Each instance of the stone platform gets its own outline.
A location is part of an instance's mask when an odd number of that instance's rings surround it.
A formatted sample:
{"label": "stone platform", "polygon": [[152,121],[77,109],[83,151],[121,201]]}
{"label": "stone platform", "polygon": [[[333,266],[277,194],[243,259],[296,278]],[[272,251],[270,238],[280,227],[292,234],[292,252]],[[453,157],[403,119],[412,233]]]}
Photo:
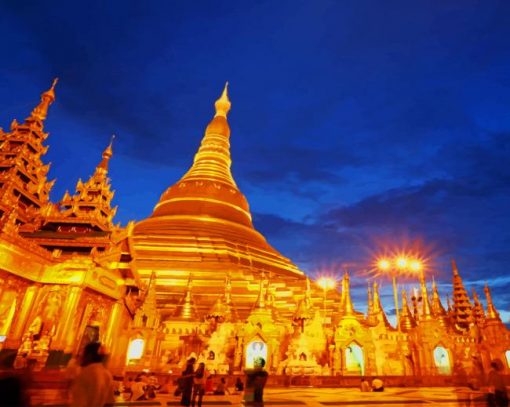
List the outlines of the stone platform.
{"label": "stone platform", "polygon": [[[314,407],[339,406],[396,406],[400,407],[422,405],[433,405],[445,407],[462,406],[486,406],[483,391],[472,391],[467,388],[448,387],[390,388],[381,393],[361,393],[359,389],[349,388],[323,388],[319,389],[311,388],[294,388],[268,388],[265,393],[265,406],[289,407],[293,406]],[[113,406],[152,406],[157,407],[178,406],[180,399],[169,395],[159,395],[155,400],[139,402],[117,402]],[[203,406],[243,406],[241,394],[219,396],[205,395]],[[62,405],[59,403],[44,403],[38,405],[55,407]]]}

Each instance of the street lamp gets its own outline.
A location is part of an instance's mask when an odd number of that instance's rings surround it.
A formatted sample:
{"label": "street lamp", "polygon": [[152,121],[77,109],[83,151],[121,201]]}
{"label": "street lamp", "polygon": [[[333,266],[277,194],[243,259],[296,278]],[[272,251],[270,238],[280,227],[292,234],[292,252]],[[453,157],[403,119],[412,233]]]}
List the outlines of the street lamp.
{"label": "street lamp", "polygon": [[323,301],[324,317],[326,317],[326,294],[328,290],[333,289],[336,287],[336,281],[333,277],[322,276],[318,278],[317,283],[323,290]]}
{"label": "street lamp", "polygon": [[393,259],[383,258],[377,262],[377,267],[381,272],[391,274],[392,280],[395,308],[397,329],[400,330],[399,319],[399,305],[397,289],[396,278],[397,274],[401,275],[406,272],[415,273],[421,272],[421,278],[423,278],[423,266],[421,261],[417,259],[410,259],[405,256],[399,256]]}

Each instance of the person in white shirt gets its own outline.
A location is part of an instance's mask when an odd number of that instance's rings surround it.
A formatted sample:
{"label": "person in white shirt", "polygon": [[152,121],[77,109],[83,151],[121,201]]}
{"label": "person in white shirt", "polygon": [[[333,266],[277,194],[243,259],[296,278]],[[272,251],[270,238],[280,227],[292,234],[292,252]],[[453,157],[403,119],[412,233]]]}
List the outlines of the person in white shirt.
{"label": "person in white shirt", "polygon": [[113,381],[111,373],[105,367],[103,363],[103,355],[99,354],[100,343],[89,343],[84,349],[80,372],[77,375],[71,387],[71,407],[102,407],[107,403],[111,403],[114,401],[113,392]]}

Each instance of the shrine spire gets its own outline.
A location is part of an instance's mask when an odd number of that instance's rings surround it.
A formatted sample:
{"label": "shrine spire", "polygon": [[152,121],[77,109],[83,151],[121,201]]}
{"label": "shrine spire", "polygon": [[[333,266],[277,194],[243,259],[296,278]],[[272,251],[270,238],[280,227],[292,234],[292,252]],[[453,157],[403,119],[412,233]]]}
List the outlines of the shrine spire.
{"label": "shrine spire", "polygon": [[220,116],[224,117],[226,118],[229,111],[231,107],[231,103],[228,96],[228,80],[225,85],[224,89],[220,97],[215,103],[215,108],[216,112],[215,117]]}
{"label": "shrine spire", "polygon": [[55,88],[59,78],[55,78],[49,90],[48,90],[41,95],[41,101],[38,106],[33,109],[29,118],[28,117],[26,121],[33,120],[41,122],[45,120],[47,116],[49,106],[54,102],[55,98]]}
{"label": "shrine spire", "polygon": [[493,303],[490,291],[488,284],[485,284],[484,291],[486,296],[487,308],[486,319],[489,320],[500,320],[500,317]]}

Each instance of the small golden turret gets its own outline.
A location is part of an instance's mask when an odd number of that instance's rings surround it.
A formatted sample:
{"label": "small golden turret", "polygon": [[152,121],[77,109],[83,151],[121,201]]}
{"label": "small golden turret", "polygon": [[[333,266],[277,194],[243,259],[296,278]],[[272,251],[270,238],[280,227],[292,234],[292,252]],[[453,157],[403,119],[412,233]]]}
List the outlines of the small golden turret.
{"label": "small golden turret", "polygon": [[472,306],[468,294],[464,287],[463,282],[458,270],[456,262],[452,258],[453,286],[453,321],[460,329],[467,330],[472,322]]}
{"label": "small golden turret", "polygon": [[400,318],[399,325],[402,331],[406,332],[415,327],[416,326],[416,322],[409,308],[407,295],[405,290],[402,290],[402,309],[400,314]]}
{"label": "small golden turret", "polygon": [[433,319],[429,300],[427,286],[424,278],[423,275],[420,279],[420,283],[422,296],[422,309],[421,320],[424,321],[431,320]]}
{"label": "small golden turret", "polygon": [[191,320],[196,318],[194,306],[192,299],[192,276],[190,273],[187,284],[185,295],[179,307],[178,305],[176,316],[182,319],[187,320]]}
{"label": "small golden turret", "polygon": [[491,295],[490,290],[487,284],[485,284],[484,291],[486,296],[487,306],[486,320],[496,320],[501,321],[500,316],[495,307],[493,303]]}
{"label": "small golden turret", "polygon": [[447,325],[448,316],[447,312],[443,306],[439,295],[437,286],[434,277],[432,283],[432,301],[431,306],[432,314],[434,318],[440,321],[442,325]]}
{"label": "small golden turret", "polygon": [[479,300],[478,296],[474,288],[472,289],[473,301],[474,305],[473,306],[473,311],[472,311],[474,322],[478,325],[483,325],[485,321],[485,313],[482,305]]}
{"label": "small golden turret", "polygon": [[343,288],[345,291],[343,295],[344,300],[343,302],[343,306],[341,310],[342,317],[349,317],[354,316],[355,313],[350,293],[350,278],[348,273],[345,273],[343,279]]}

